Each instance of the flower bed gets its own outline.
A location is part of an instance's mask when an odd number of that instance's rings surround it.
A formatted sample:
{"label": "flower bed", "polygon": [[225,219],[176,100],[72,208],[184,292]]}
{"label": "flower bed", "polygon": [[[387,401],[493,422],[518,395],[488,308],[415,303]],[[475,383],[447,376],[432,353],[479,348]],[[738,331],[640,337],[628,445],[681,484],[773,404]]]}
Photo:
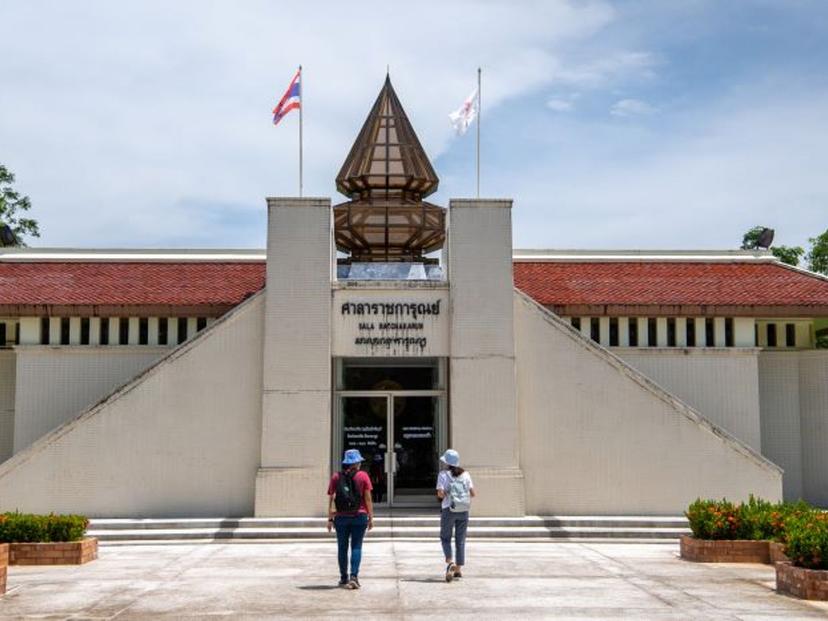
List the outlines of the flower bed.
{"label": "flower bed", "polygon": [[43,543],[16,543],[10,544],[9,559],[9,565],[53,565],[84,564],[96,559],[98,555],[98,540],[94,538],[87,538],[80,541],[59,543],[55,542]]}
{"label": "flower bed", "polygon": [[7,578],[7,568],[8,564],[9,548],[8,544],[0,544],[0,597],[6,592]]}
{"label": "flower bed", "polygon": [[89,522],[84,516],[72,515],[44,515],[15,513],[0,514],[0,543],[8,543],[8,565],[37,565],[82,564],[97,558],[97,539],[84,537]]}
{"label": "flower bed", "polygon": [[744,540],[720,540],[700,539],[682,534],[680,542],[680,552],[683,559],[696,562],[735,563],[770,563],[770,553],[767,541]]}
{"label": "flower bed", "polygon": [[776,589],[778,593],[789,595],[803,599],[828,601],[828,570],[815,570],[795,566],[790,562],[778,562],[776,566]]}

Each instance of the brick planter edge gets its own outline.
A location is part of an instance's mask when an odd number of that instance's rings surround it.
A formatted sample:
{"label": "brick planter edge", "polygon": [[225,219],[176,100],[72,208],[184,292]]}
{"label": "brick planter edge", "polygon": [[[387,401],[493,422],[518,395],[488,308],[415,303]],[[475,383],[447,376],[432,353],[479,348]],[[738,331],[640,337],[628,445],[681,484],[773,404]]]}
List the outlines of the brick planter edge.
{"label": "brick planter edge", "polygon": [[769,548],[770,562],[773,564],[780,562],[790,561],[789,557],[784,553],[785,544],[773,541],[769,541]]}
{"label": "brick planter edge", "polygon": [[77,565],[84,564],[96,559],[98,555],[98,540],[94,538],[86,538],[76,542],[50,543],[15,543],[9,544],[9,565]]}
{"label": "brick planter edge", "polygon": [[755,563],[770,564],[770,559],[768,541],[742,540],[705,540],[686,535],[682,535],[680,539],[680,546],[681,558],[695,562],[724,563]]}
{"label": "brick planter edge", "polygon": [[828,601],[828,570],[815,570],[797,567],[788,562],[778,562],[776,566],[776,589],[778,593],[792,596],[803,599]]}

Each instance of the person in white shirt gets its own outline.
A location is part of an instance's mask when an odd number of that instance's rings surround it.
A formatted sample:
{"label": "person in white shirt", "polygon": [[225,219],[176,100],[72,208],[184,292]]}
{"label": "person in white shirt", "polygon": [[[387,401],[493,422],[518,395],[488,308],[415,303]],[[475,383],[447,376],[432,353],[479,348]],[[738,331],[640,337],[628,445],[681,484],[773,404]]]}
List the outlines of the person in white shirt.
{"label": "person in white shirt", "polygon": [[[460,457],[457,451],[449,449],[440,458],[442,468],[437,478],[436,493],[441,502],[441,519],[440,538],[447,565],[445,576],[447,583],[462,576],[462,569],[465,563],[465,543],[468,525],[471,500],[476,494],[470,474],[460,467]],[[456,554],[452,555],[452,536],[453,534]]]}

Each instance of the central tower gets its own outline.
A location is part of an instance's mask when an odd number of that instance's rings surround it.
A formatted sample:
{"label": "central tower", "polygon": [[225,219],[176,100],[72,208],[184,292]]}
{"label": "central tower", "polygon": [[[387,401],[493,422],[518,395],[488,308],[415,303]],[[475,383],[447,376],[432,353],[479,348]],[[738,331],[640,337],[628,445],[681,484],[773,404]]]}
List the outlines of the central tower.
{"label": "central tower", "polygon": [[445,241],[445,209],[422,200],[437,190],[439,181],[387,76],[384,84],[336,179],[337,190],[351,199],[334,207],[335,242],[338,250],[349,255],[345,262],[429,262],[423,255],[441,249]]}

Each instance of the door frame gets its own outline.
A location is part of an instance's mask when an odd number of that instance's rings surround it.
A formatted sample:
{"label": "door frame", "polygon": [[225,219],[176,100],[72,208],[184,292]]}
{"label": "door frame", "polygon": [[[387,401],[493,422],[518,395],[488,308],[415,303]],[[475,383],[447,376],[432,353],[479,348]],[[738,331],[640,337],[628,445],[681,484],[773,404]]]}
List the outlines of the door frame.
{"label": "door frame", "polygon": [[384,468],[387,484],[386,499],[380,506],[394,506],[395,463],[396,455],[394,451],[394,399],[398,397],[431,397],[436,399],[436,406],[434,426],[435,430],[435,443],[438,454],[442,454],[448,446],[447,390],[339,390],[334,392],[334,410],[333,414],[331,464],[332,472],[338,471],[343,450],[343,412],[342,403],[345,398],[386,398],[386,446],[391,459],[385,459]]}

